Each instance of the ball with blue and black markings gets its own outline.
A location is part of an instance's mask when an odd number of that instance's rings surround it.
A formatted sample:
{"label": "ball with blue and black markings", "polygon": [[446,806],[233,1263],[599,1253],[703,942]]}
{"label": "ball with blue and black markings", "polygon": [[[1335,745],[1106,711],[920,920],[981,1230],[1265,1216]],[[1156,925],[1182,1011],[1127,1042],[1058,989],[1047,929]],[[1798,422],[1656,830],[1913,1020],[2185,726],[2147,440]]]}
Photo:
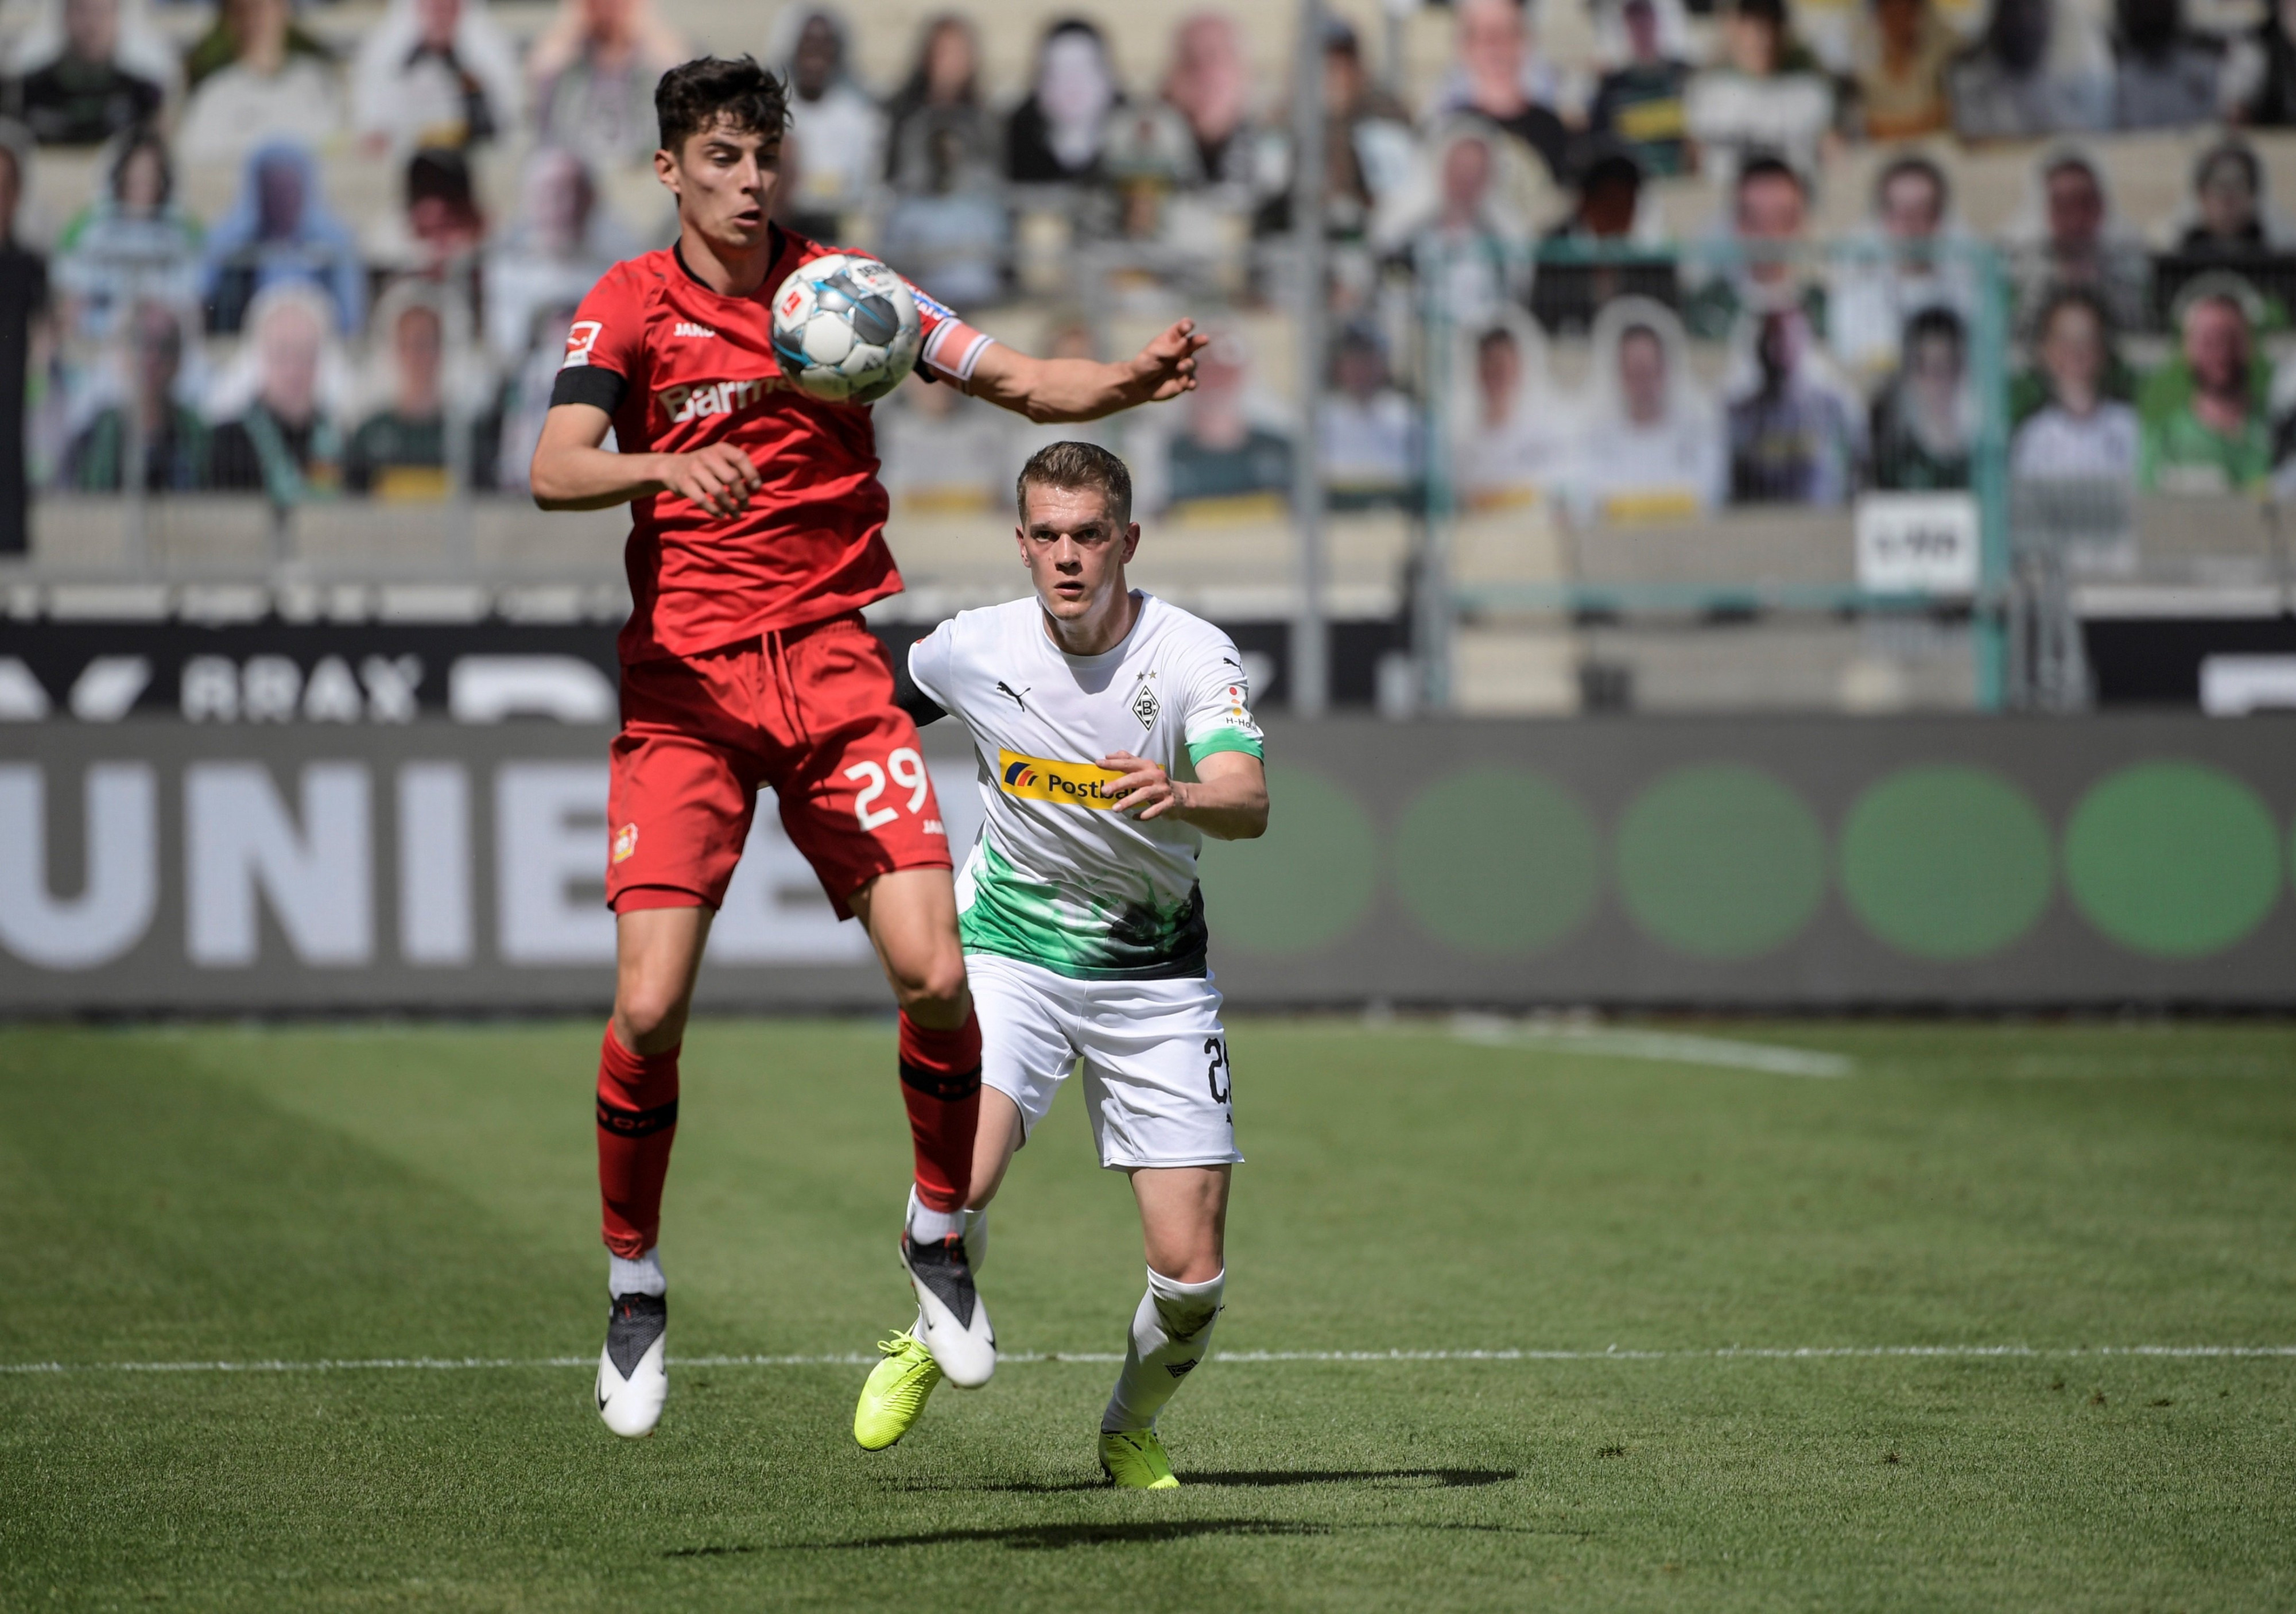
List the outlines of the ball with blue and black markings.
{"label": "ball with blue and black markings", "polygon": [[882,262],[856,252],[826,255],[802,264],[785,279],[774,299],[772,341],[780,368],[804,391],[823,400],[867,404],[889,395],[915,364],[922,337],[921,318],[906,283]]}

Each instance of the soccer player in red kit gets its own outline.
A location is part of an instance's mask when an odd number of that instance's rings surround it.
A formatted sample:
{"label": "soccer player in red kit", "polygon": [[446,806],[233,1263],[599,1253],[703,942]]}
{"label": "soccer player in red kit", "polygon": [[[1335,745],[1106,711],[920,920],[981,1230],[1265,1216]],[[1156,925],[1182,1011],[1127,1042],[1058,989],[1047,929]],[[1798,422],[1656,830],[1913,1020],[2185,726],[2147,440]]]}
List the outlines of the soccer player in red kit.
{"label": "soccer player in red kit", "polygon": [[[981,1046],[959,948],[949,845],[910,718],[896,705],[891,664],[858,611],[903,587],[882,536],[887,510],[867,408],[814,399],[783,378],[771,348],[770,299],[795,267],[832,251],[772,224],[786,106],[783,85],[746,56],[688,62],[660,82],[657,175],[677,200],[678,243],[612,268],[579,307],[529,477],[537,505],[552,511],[633,506],[627,563],[635,609],[620,637],[622,727],[611,751],[607,899],[617,915],[619,976],[597,1079],[597,1142],[611,1307],[597,1388],[601,1416],[618,1435],[650,1434],[665,1401],[666,1282],[657,1251],[660,1200],[677,1116],[678,1055],[706,937],[747,836],[759,786],[773,787],[790,837],[811,861],[837,911],[865,925],[899,1003],[899,1074],[913,1133],[915,1174],[899,1248],[924,1318],[923,1340],[953,1384],[979,1385],[994,1371],[995,1340],[956,1234],[970,1188]],[[924,375],[1040,421],[1086,420],[1190,390],[1201,338],[1183,320],[1124,363],[1033,359],[989,340],[919,291]]]}

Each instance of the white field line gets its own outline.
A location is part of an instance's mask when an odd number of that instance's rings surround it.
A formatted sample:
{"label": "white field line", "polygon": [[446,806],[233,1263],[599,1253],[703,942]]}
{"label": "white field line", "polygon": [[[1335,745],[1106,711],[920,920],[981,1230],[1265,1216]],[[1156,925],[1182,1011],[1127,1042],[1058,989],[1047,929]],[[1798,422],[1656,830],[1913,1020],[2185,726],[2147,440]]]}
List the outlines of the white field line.
{"label": "white field line", "polygon": [[1497,1016],[1463,1014],[1453,1017],[1450,1028],[1454,1040],[1493,1047],[1533,1047],[1557,1052],[1752,1070],[1778,1075],[1814,1078],[1842,1078],[1854,1073],[1855,1062],[1843,1056],[1795,1048],[1679,1033],[1618,1030],[1569,1020],[1512,1019]]}
{"label": "white field line", "polygon": [[[2296,1358],[2296,1345],[2035,1346],[2025,1345],[1798,1346],[1655,1350],[1609,1348],[1602,1351],[1537,1348],[1241,1351],[1216,1352],[1212,1360],[1226,1363],[1426,1363],[1777,1361],[1859,1359],[1931,1359],[1934,1360],[2139,1358],[2195,1359]],[[527,1358],[394,1357],[355,1359],[0,1363],[0,1374],[20,1375],[234,1373],[269,1374],[418,1371],[447,1371],[588,1368],[597,1362],[592,1355]],[[670,1358],[679,1367],[789,1368],[870,1365],[880,1358],[873,1352],[813,1355],[721,1355]],[[999,1354],[1002,1364],[1119,1363],[1121,1354],[1100,1352],[1023,1352]]]}

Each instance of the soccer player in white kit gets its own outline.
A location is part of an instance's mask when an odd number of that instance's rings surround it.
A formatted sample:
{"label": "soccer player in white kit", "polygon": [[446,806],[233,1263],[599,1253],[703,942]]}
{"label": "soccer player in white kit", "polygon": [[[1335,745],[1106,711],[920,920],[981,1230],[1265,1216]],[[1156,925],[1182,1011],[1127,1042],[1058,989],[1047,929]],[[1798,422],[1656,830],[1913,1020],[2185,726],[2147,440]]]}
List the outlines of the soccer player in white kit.
{"label": "soccer player in white kit", "polygon": [[[1125,570],[1139,542],[1128,468],[1104,449],[1070,441],[1039,450],[1018,477],[1019,549],[1035,586],[1032,597],[955,616],[911,648],[918,721],[954,714],[970,731],[979,759],[985,825],[956,880],[960,935],[983,1035],[981,1106],[963,1236],[974,1271],[985,1255],[987,1210],[1011,1161],[1073,1069],[1080,1071],[1101,1164],[1129,1174],[1142,1218],[1148,1285],[1130,1325],[1126,1360],[1101,1423],[1100,1463],[1118,1486],[1168,1490],[1178,1484],[1154,1426],[1158,1412],[1207,1351],[1224,1292],[1224,1228],[1230,1169],[1237,1161],[1222,1001],[1206,964],[1207,935],[1196,865],[1202,836],[1244,840],[1264,833],[1268,810],[1261,745],[1240,655],[1220,630],[1127,584]],[[912,1427],[942,1372],[907,1330],[889,1339],[856,1407],[855,1437],[865,1450],[887,1448]]]}

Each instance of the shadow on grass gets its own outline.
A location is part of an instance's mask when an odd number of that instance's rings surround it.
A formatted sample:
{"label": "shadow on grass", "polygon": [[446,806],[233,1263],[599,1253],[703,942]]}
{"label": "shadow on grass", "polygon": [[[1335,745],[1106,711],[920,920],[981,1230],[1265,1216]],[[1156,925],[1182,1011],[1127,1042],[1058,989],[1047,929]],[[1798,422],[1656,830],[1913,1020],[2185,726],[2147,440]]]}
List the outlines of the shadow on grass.
{"label": "shadow on grass", "polygon": [[[847,1541],[791,1544],[770,1550],[833,1552],[959,1544],[994,1544],[1017,1551],[1058,1551],[1107,1544],[1159,1544],[1210,1536],[1321,1536],[1372,1530],[1417,1530],[1502,1535],[1554,1535],[1586,1538],[1594,1531],[1482,1523],[1399,1521],[1345,1525],[1245,1519],[1135,1522],[1042,1524],[995,1528],[955,1528],[872,1536]],[[703,1559],[752,1554],[769,1549],[752,1544],[689,1546],[664,1552],[664,1559]]]}
{"label": "shadow on grass", "polygon": [[[1268,1488],[1317,1485],[1354,1485],[1389,1488],[1444,1489],[1481,1487],[1519,1478],[1520,1470],[1455,1468],[1413,1468],[1409,1469],[1186,1471],[1182,1481],[1185,1488],[1210,1487]],[[1111,1489],[1105,1479],[1084,1479],[1056,1482],[1022,1480],[974,1484],[943,1481],[910,1481],[890,1487],[911,1491],[973,1491],[988,1493],[1032,1495],[1066,1494]]]}
{"label": "shadow on grass", "polygon": [[1190,1472],[1185,1478],[1186,1485],[1264,1487],[1330,1484],[1366,1484],[1398,1489],[1391,1482],[1418,1482],[1408,1488],[1473,1488],[1507,1482],[1519,1478],[1519,1470],[1451,1468],[1420,1468],[1382,1470],[1268,1470]]}
{"label": "shadow on grass", "polygon": [[844,1542],[808,1544],[810,1550],[840,1551],[978,1543],[1001,1545],[1018,1551],[1055,1551],[1111,1544],[1165,1543],[1207,1536],[1308,1536],[1332,1534],[1329,1526],[1261,1519],[1232,1519],[1105,1523],[1045,1524],[999,1528],[948,1529],[875,1536]]}

